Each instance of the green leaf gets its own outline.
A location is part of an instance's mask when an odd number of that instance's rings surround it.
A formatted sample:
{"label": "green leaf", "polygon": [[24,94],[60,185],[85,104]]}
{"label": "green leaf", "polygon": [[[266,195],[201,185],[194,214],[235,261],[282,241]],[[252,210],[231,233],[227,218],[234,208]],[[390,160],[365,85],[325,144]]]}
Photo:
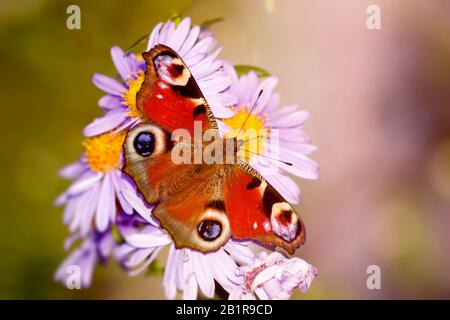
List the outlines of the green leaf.
{"label": "green leaf", "polygon": [[148,33],[142,36],[131,45],[126,51],[128,53],[132,50],[136,48],[138,46],[145,40],[148,38],[150,34]]}
{"label": "green leaf", "polygon": [[222,18],[213,18],[215,19],[210,19],[203,22],[200,25],[201,28],[207,28],[212,26],[213,25],[224,21],[224,19]]}
{"label": "green leaf", "polygon": [[121,236],[119,231],[117,225],[113,224],[111,228],[111,233],[113,237],[117,244],[118,243],[122,243],[123,241],[123,240],[122,236]]}
{"label": "green leaf", "polygon": [[177,27],[180,24],[183,19],[183,16],[184,15],[176,13],[178,14],[173,14],[169,20],[173,21]]}
{"label": "green leaf", "polygon": [[267,71],[259,67],[252,66],[246,65],[235,65],[234,67],[236,72],[238,75],[239,76],[246,74],[251,71],[253,71],[257,73],[258,77],[265,77],[270,76],[270,73]]}
{"label": "green leaf", "polygon": [[164,266],[161,265],[157,259],[155,259],[149,266],[147,269],[146,274],[147,275],[162,275],[164,272]]}

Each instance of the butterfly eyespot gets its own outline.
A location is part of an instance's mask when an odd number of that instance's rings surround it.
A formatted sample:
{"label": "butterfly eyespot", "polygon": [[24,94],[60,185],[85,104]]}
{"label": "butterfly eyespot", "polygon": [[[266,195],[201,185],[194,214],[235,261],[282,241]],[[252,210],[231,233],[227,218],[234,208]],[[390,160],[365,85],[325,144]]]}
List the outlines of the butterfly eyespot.
{"label": "butterfly eyespot", "polygon": [[212,241],[216,239],[221,236],[222,230],[222,224],[219,222],[215,220],[202,220],[198,225],[198,231],[199,235],[203,240],[208,241]]}
{"label": "butterfly eyespot", "polygon": [[149,132],[140,132],[135,138],[133,144],[134,147],[136,152],[140,155],[144,157],[148,157],[149,156],[153,153],[155,146],[155,138],[153,133]]}
{"label": "butterfly eyespot", "polygon": [[160,78],[170,85],[181,86],[185,86],[190,78],[190,73],[188,69],[184,65],[180,58],[174,56],[168,53],[167,53],[156,56],[154,59],[155,68]]}
{"label": "butterfly eyespot", "polygon": [[286,241],[289,242],[293,241],[301,231],[301,225],[297,216],[286,202],[282,202],[276,203],[272,206],[272,211],[270,219],[272,228],[275,234]]}
{"label": "butterfly eyespot", "polygon": [[147,123],[140,123],[128,132],[127,136],[124,143],[125,158],[125,162],[129,164],[151,157],[165,153],[171,148],[170,135],[161,128],[153,124]]}

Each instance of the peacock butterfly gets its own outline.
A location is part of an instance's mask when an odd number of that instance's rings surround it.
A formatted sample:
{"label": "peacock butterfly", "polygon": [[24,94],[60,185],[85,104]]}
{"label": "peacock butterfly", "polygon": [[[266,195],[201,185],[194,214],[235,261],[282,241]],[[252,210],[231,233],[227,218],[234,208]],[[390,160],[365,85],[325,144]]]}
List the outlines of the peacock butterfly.
{"label": "peacock butterfly", "polygon": [[[134,181],[147,203],[154,204],[153,215],[159,220],[161,225],[171,236],[177,248],[189,248],[203,252],[216,250],[226,243],[231,237],[235,239],[251,239],[267,246],[279,246],[292,254],[305,240],[305,229],[301,218],[274,188],[257,172],[244,161],[238,158],[237,153],[243,142],[236,139],[224,139],[219,136],[217,123],[209,106],[188,68],[179,55],[167,46],[158,45],[149,51],[142,54],[146,64],[145,78],[136,98],[138,109],[146,119],[128,132],[124,144],[125,165],[124,170]],[[233,142],[234,146],[233,152],[235,161],[222,163],[178,163],[172,159],[173,151],[182,144],[193,147],[186,150],[197,150],[197,146],[203,146],[207,143],[194,137],[194,141],[176,140],[172,135],[179,127],[193,134],[199,122],[202,132],[209,131],[215,132],[214,143]],[[195,151],[192,151],[188,158],[195,158]]]}

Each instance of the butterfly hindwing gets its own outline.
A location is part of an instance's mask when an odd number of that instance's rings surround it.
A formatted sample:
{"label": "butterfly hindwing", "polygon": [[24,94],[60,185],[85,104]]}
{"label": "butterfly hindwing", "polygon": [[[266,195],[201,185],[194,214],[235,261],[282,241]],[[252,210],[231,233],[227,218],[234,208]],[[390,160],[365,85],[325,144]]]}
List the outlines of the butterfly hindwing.
{"label": "butterfly hindwing", "polygon": [[200,251],[205,252],[216,250],[223,246],[231,236],[230,223],[222,197],[222,185],[223,181],[218,173],[223,170],[223,166],[216,166],[192,165],[186,169],[182,174],[189,179],[181,184],[181,189],[170,196],[164,199],[157,205],[153,211],[153,215],[159,220],[161,224],[170,234],[177,248],[189,248]]}
{"label": "butterfly hindwing", "polygon": [[223,194],[226,211],[230,222],[233,237],[237,239],[253,239],[264,245],[271,246],[279,246],[283,248],[291,254],[301,245],[305,242],[305,227],[300,217],[295,211],[275,189],[261,177],[253,174],[244,168],[239,166],[234,166],[230,174],[223,187]]}

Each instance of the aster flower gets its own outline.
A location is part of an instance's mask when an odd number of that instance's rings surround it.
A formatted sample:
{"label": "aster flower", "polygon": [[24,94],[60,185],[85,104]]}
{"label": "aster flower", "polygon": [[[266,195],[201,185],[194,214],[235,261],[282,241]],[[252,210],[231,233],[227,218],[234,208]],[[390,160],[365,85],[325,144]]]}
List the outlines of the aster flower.
{"label": "aster flower", "polygon": [[[236,102],[235,96],[223,91],[230,85],[230,78],[223,69],[223,61],[216,59],[221,49],[215,49],[217,42],[210,31],[196,26],[191,27],[191,18],[185,18],[177,25],[172,21],[158,24],[153,30],[150,35],[147,47],[147,51],[151,49],[158,44],[163,44],[168,46],[178,53],[190,70],[193,76],[211,107],[213,112],[217,117],[227,118],[233,114],[228,107]],[[99,74],[94,74],[93,81],[96,86],[108,94],[100,99],[99,106],[105,110],[105,116],[96,119],[84,129],[85,136],[94,136],[112,130],[118,131],[133,126],[141,121],[141,116],[136,107],[136,95],[144,81],[145,62],[132,53],[125,54],[123,50],[118,47],[112,47],[111,52],[112,60],[122,80],[117,80],[113,78]]]}
{"label": "aster flower", "polygon": [[[77,272],[80,277],[80,284],[81,288],[86,288],[90,286],[94,269],[97,264],[106,262],[106,261],[112,252],[115,245],[115,242],[110,232],[109,231],[101,233],[97,232],[92,232],[86,237],[84,239],[81,245],[70,254],[58,268],[54,276],[55,280],[60,282],[64,285],[68,285],[68,283],[71,279],[69,277]],[[80,234],[74,234],[66,240],[65,245],[66,251],[77,240],[81,238]],[[74,270],[75,266],[79,270]]]}
{"label": "aster flower", "polygon": [[317,275],[317,269],[301,259],[296,257],[288,259],[278,252],[273,252],[269,254],[262,252],[259,256],[255,256],[252,263],[247,265],[241,266],[238,270],[238,274],[244,278],[243,284],[234,288],[229,297],[230,300],[242,299],[245,300],[253,300],[257,298],[263,300],[269,300],[290,299],[292,292],[296,287],[302,292],[306,292],[309,288],[312,281]]}
{"label": "aster flower", "polygon": [[228,92],[237,97],[238,102],[233,105],[234,116],[223,121],[227,127],[226,136],[237,136],[246,141],[241,150],[240,156],[247,161],[255,169],[290,202],[295,203],[299,201],[300,190],[297,185],[286,173],[292,174],[307,179],[316,179],[318,175],[318,165],[306,156],[317,149],[311,144],[308,136],[303,132],[302,128],[309,115],[306,111],[298,110],[297,105],[291,105],[282,108],[278,108],[280,98],[278,94],[273,91],[278,81],[276,77],[271,76],[260,81],[256,73],[252,71],[245,75],[238,77],[233,67],[226,65],[226,71],[231,75],[232,83]]}
{"label": "aster flower", "polygon": [[86,151],[77,162],[64,168],[60,172],[61,176],[74,181],[67,191],[60,195],[56,201],[56,205],[66,205],[63,217],[63,222],[68,225],[71,232],[79,231],[82,236],[86,236],[91,230],[93,224],[99,232],[105,231],[115,220],[117,212],[116,199],[125,213],[130,214],[135,210],[148,219],[150,219],[150,208],[145,205],[143,200],[137,195],[137,191],[134,185],[130,180],[121,170],[123,165],[122,154],[122,146],[125,136],[125,131],[113,134],[107,133],[85,140],[84,144]]}
{"label": "aster flower", "polygon": [[[245,243],[230,241],[219,250],[205,254],[200,252],[188,249],[176,249],[170,237],[159,225],[146,223],[139,216],[125,219],[118,224],[119,230],[125,241],[116,251],[116,256],[123,266],[130,270],[131,275],[139,274],[146,269],[164,247],[170,247],[163,280],[163,285],[167,298],[174,299],[178,290],[183,292],[183,299],[196,299],[199,289],[207,298],[213,298],[215,290],[215,280],[228,292],[231,292],[234,288],[242,283],[244,279],[236,275],[237,263],[248,263],[252,261],[253,254]],[[136,223],[140,224],[141,228],[136,228]]]}

